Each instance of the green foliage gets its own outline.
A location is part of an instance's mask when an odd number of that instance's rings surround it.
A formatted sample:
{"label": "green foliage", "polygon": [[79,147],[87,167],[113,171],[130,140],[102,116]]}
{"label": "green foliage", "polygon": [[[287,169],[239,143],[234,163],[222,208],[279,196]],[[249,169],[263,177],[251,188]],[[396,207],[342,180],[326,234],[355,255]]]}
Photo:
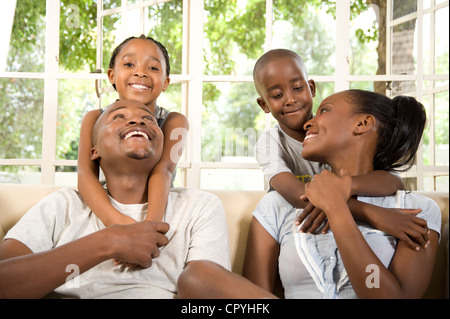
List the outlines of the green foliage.
{"label": "green foliage", "polygon": [[[218,75],[251,74],[254,62],[264,52],[265,32],[265,0],[205,0],[204,49],[205,75]],[[43,80],[0,79],[0,140],[0,158],[41,158],[42,141]],[[274,0],[274,21],[289,23],[292,31],[280,36],[287,47],[299,53],[304,59],[310,74],[334,74],[334,67],[329,61],[334,52],[334,39],[329,37],[328,26],[321,20],[318,13],[324,11],[333,16],[336,12],[336,0]],[[256,93],[251,82],[230,86],[224,95],[223,87],[215,83],[204,83],[203,90],[202,127],[215,134],[203,138],[204,160],[219,160],[224,152],[223,148],[217,152],[213,143],[214,135],[223,135],[226,128],[261,129],[264,115],[256,103]],[[60,21],[60,55],[59,62],[60,72],[90,72],[96,68],[96,30],[97,0],[61,0]],[[44,72],[46,0],[18,0],[16,8],[7,64],[7,71],[30,72]],[[56,159],[76,159],[80,120],[86,111],[95,107],[96,100],[93,81],[79,80],[60,81]],[[164,44],[168,50],[173,74],[182,74],[182,54],[183,0],[175,0],[148,7],[148,22],[151,26],[148,34]],[[119,15],[103,17],[103,72],[105,72],[112,51],[118,39],[114,39],[119,20]],[[361,53],[366,44],[376,42],[378,38],[378,27],[374,24],[369,29],[356,29],[357,46]],[[351,0],[351,20],[376,1]],[[334,90],[333,84],[321,83],[318,87],[318,95],[314,100],[319,101]],[[446,116],[447,125],[440,125],[436,137],[439,141],[448,144],[448,110]],[[395,14],[402,15],[410,11],[409,1],[395,1],[403,6],[396,9]],[[180,90],[165,92],[165,96],[179,104]],[[103,0],[104,8],[113,8],[121,5],[121,0]],[[234,143],[246,146],[246,142],[236,135]],[[361,62],[359,68],[365,67]]]}

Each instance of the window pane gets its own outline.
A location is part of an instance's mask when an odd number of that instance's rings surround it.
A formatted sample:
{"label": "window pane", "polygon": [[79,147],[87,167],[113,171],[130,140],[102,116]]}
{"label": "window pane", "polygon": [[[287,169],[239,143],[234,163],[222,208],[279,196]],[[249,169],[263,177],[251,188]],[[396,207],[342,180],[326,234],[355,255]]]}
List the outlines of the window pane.
{"label": "window pane", "polygon": [[80,130],[81,120],[85,113],[96,108],[96,102],[97,98],[95,92],[93,80],[77,80],[72,79],[68,80],[60,80],[59,83],[57,132],[56,149],[56,159],[60,159],[77,160],[78,145]]}
{"label": "window pane", "polygon": [[415,53],[414,49],[416,40],[415,37],[416,20],[412,20],[401,24],[394,27],[392,31],[392,61],[391,70],[392,74],[397,74],[401,75],[410,74],[415,74],[416,70],[415,57]]}
{"label": "window pane", "polygon": [[250,0],[235,1],[211,0],[205,2],[205,13],[206,19],[204,27],[205,36],[204,45],[205,74],[214,75],[248,75],[252,74],[253,66],[257,58],[263,54],[265,35],[265,0],[248,1]]}
{"label": "window pane", "polygon": [[436,191],[450,192],[449,191],[449,176],[438,176],[440,177],[436,177]]}
{"label": "window pane", "polygon": [[392,15],[393,13],[393,19],[396,19],[409,14],[417,11],[417,0],[392,0],[392,4],[393,10]]}
{"label": "window pane", "polygon": [[[378,86],[379,88],[379,84],[377,83],[383,83],[384,86],[386,82],[363,81],[358,81],[360,82],[350,82],[350,89],[357,89],[371,91],[375,91],[375,86]],[[382,94],[386,94],[386,90],[384,90],[384,92],[377,91],[377,92]]]}
{"label": "window pane", "polygon": [[435,74],[449,74],[449,8],[448,6],[444,8],[437,11],[435,16],[436,22],[436,35],[435,50],[436,54],[435,61]]}
{"label": "window pane", "polygon": [[214,189],[237,190],[264,190],[264,175],[261,169],[201,169],[201,189]]}
{"label": "window pane", "polygon": [[125,38],[117,34],[121,24],[122,19],[121,19],[119,14],[116,14],[108,16],[104,16],[102,20],[103,25],[102,30],[102,40],[103,38],[102,47],[102,69],[104,74],[108,69],[111,56],[115,47],[121,43]]}
{"label": "window pane", "polygon": [[430,129],[430,121],[429,123],[430,115],[430,110],[431,106],[430,95],[425,95],[423,98],[422,103],[425,107],[426,111],[427,120],[423,135],[423,161],[424,165],[433,165],[432,160],[432,156],[434,156],[433,148],[434,147],[430,145],[430,140],[433,140],[434,133],[435,132]]}
{"label": "window pane", "polygon": [[77,187],[77,167],[75,166],[56,166],[55,169],[55,185],[65,186],[70,187]]}
{"label": "window pane", "polygon": [[103,8],[104,10],[109,9],[120,7],[121,5],[122,0],[103,0]]}
{"label": "window pane", "polygon": [[174,83],[169,85],[168,89],[164,92],[162,92],[157,101],[158,106],[162,107],[170,111],[182,112],[181,111],[182,89],[182,84],[180,83]]}
{"label": "window pane", "polygon": [[[314,98],[313,99],[313,114],[315,114],[321,102],[327,97],[335,93],[335,83],[333,82],[315,82],[316,86],[316,94]],[[314,77],[310,78],[314,80]]]}
{"label": "window pane", "polygon": [[41,183],[41,175],[39,166],[12,166],[0,165],[0,183],[7,183],[30,184],[34,184],[36,185]]}
{"label": "window pane", "polygon": [[5,79],[0,79],[0,108],[0,157],[5,159],[24,158],[35,159],[41,157],[42,151],[43,101],[44,80],[7,78]]}
{"label": "window pane", "polygon": [[[5,69],[0,71],[23,72],[44,72],[45,34],[45,16],[46,0],[17,0],[9,47],[8,56],[5,67],[0,64],[0,66]],[[10,30],[6,30],[8,33]]]}
{"label": "window pane", "polygon": [[61,0],[60,21],[60,34],[59,59],[60,73],[68,70],[76,72],[84,71],[89,72],[96,70],[96,30],[97,24],[96,20],[97,14],[97,4],[93,2],[86,4],[85,1],[77,0]]}
{"label": "window pane", "polygon": [[447,90],[446,92],[442,92],[435,95],[435,132],[436,146],[435,153],[436,151],[435,165],[442,165],[449,166],[449,94]]}
{"label": "window pane", "polygon": [[[377,50],[379,38],[378,35],[386,32],[384,26],[380,31],[378,28],[377,15],[385,15],[385,12],[380,12],[380,8],[377,6],[370,6],[364,11],[356,15],[351,15],[350,32],[350,43],[351,47],[350,66],[350,73],[357,75],[376,75],[379,67],[378,64],[379,59]],[[380,50],[381,55],[380,59],[381,65],[380,74],[385,74],[385,69],[383,66],[386,60],[385,54],[385,50]],[[382,48],[385,47],[385,37],[382,37]]]}
{"label": "window pane", "polygon": [[152,37],[163,44],[167,50],[169,55],[171,70],[171,74],[181,74],[182,66],[182,49],[183,45],[182,41],[183,37],[183,0],[174,0],[168,2],[155,5],[146,8],[148,11],[148,18],[144,20],[144,24],[145,34]]}
{"label": "window pane", "polygon": [[313,5],[306,1],[291,0],[286,1],[274,0],[274,11],[273,34],[272,44],[274,48],[285,48],[293,50],[301,56],[306,66],[309,75],[333,75],[335,71],[335,27],[336,25],[334,16],[327,11],[327,6]]}
{"label": "window pane", "polygon": [[202,114],[202,161],[223,161],[222,157],[242,157],[243,161],[247,157],[253,157],[253,149],[258,136],[258,131],[264,129],[264,122],[265,114],[257,104],[256,101],[257,96],[252,82],[248,83],[208,83],[204,84],[204,102]]}

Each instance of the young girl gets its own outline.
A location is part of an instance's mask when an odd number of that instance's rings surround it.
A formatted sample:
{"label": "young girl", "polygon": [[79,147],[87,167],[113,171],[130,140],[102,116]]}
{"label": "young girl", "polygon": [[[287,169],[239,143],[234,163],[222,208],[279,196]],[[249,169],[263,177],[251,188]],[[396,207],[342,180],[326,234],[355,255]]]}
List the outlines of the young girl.
{"label": "young girl", "polygon": [[[188,122],[185,116],[176,112],[170,112],[156,105],[157,99],[162,92],[166,91],[170,82],[170,67],[168,54],[166,48],[160,43],[152,38],[142,35],[138,37],[131,37],[126,39],[113,51],[107,73],[110,82],[118,93],[120,99],[134,100],[144,103],[155,116],[164,135],[164,143],[162,157],[151,173],[148,182],[149,187],[147,220],[161,221],[166,207],[168,194],[172,184],[172,179],[180,156],[179,152],[171,152],[173,147],[181,151],[184,146],[184,137],[188,130]],[[99,180],[99,167],[89,158],[92,146],[92,133],[94,125],[103,110],[95,110],[87,113],[84,117],[81,125],[78,158],[78,188],[86,203],[105,225],[135,223],[133,219],[122,214],[113,207],[105,190]],[[174,139],[171,135],[173,130],[183,133]]]}

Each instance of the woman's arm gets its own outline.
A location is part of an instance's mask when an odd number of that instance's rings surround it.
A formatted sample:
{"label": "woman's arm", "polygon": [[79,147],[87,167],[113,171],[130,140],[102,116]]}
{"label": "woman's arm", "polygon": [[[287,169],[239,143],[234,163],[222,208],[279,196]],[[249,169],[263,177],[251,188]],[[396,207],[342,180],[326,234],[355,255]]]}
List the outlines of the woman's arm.
{"label": "woman's arm", "polygon": [[275,289],[278,270],[279,245],[276,241],[264,228],[254,216],[251,221],[248,235],[246,253],[242,272],[243,276],[255,284],[272,293],[273,293]]}
{"label": "woman's arm", "polygon": [[151,171],[148,183],[148,212],[146,220],[162,221],[163,217],[166,208],[168,196],[172,182],[172,178],[185,145],[189,126],[189,124],[185,116],[179,113],[171,112],[165,122],[162,129],[164,137],[164,142],[162,155],[160,160]]}
{"label": "woman's arm", "polygon": [[[385,267],[374,253],[365,240],[355,222],[348,207],[347,202],[351,192],[351,177],[345,174],[339,177],[330,172],[322,172],[320,176],[316,175],[313,182],[306,186],[306,196],[315,206],[320,208],[326,213],[349,278],[356,293],[359,298],[421,298],[427,287],[433,270],[438,238],[437,234],[433,231],[430,235],[430,246],[415,252],[404,242],[399,242],[393,259],[389,268]],[[374,278],[377,284],[369,282]]]}
{"label": "woman's arm", "polygon": [[84,117],[81,124],[79,145],[78,152],[78,189],[86,203],[90,208],[102,222],[106,226],[113,224],[127,224],[135,222],[133,219],[122,214],[113,207],[105,190],[98,179],[99,169],[97,162],[91,160],[91,150],[93,146],[92,135],[95,123],[101,114],[100,110],[89,111]]}

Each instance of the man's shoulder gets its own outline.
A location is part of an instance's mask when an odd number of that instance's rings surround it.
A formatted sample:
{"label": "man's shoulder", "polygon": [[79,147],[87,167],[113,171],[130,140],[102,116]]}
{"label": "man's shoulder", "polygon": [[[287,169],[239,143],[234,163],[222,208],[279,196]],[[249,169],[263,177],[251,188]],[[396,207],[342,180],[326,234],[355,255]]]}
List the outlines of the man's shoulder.
{"label": "man's shoulder", "polygon": [[219,197],[216,195],[210,192],[205,191],[192,188],[182,187],[178,187],[176,188],[172,188],[169,193],[169,197],[170,197],[175,200],[189,200],[216,201],[220,201]]}

